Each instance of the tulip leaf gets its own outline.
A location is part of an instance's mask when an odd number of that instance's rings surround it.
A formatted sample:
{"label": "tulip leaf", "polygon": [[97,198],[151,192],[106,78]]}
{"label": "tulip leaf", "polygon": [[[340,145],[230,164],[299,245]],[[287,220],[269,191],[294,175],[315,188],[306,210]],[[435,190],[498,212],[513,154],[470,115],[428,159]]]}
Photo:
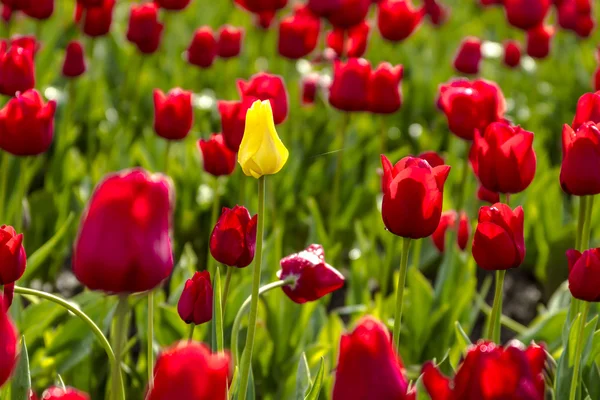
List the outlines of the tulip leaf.
{"label": "tulip leaf", "polygon": [[314,382],[309,393],[305,398],[305,400],[318,400],[320,395],[321,389],[323,384],[324,372],[324,360],[322,357],[321,360],[318,372]]}
{"label": "tulip leaf", "polygon": [[308,390],[311,385],[311,380],[310,371],[305,353],[303,352],[300,357],[297,370],[296,381],[296,400],[300,400],[304,399]]}
{"label": "tulip leaf", "polygon": [[464,348],[468,347],[468,346],[472,345],[472,343],[470,339],[462,327],[459,321],[455,321],[455,328],[457,339],[461,342],[462,342]]}
{"label": "tulip leaf", "polygon": [[29,400],[29,393],[31,389],[31,377],[29,365],[29,360],[25,337],[22,335],[22,343],[18,361],[11,384],[11,400]]}
{"label": "tulip leaf", "polygon": [[221,289],[220,268],[217,266],[214,277],[213,294],[213,323],[211,324],[212,328],[212,344],[213,350],[220,352],[224,350],[223,318],[222,312],[221,295]]}

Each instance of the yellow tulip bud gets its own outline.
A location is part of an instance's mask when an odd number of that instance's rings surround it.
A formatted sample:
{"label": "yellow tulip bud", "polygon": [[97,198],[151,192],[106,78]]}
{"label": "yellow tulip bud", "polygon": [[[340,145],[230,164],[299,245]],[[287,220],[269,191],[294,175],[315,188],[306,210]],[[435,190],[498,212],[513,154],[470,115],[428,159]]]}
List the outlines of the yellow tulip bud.
{"label": "yellow tulip bud", "polygon": [[245,175],[253,177],[257,179],[265,175],[269,175],[274,174],[280,171],[287,161],[289,152],[280,139],[275,128],[272,109],[269,100],[264,101],[256,100],[246,114],[245,131],[239,148],[238,157],[238,161]]}

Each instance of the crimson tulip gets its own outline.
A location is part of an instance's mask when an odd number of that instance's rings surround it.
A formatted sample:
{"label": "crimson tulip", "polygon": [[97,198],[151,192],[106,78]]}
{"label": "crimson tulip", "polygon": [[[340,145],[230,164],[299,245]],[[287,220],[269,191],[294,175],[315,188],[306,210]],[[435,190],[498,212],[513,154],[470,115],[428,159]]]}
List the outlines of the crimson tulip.
{"label": "crimson tulip", "polygon": [[284,8],[287,4],[287,0],[234,0],[238,5],[251,12],[256,14],[268,12],[273,13],[278,10]]}
{"label": "crimson tulip", "polygon": [[104,0],[76,0],[78,5],[80,5],[87,8],[92,7],[97,7],[102,5]]}
{"label": "crimson tulip", "polygon": [[321,23],[319,18],[310,11],[307,6],[297,6],[294,10],[293,14],[281,20],[279,25],[278,40],[278,51],[281,56],[291,59],[298,59],[306,56],[312,52],[317,46],[319,37]]}
{"label": "crimson tulip", "polygon": [[187,59],[190,64],[203,68],[209,68],[213,63],[217,55],[218,49],[217,41],[211,28],[207,26],[205,26],[196,30],[187,51]]}
{"label": "crimson tulip", "polygon": [[593,86],[594,90],[599,91],[600,91],[600,65],[596,70],[593,77]]}
{"label": "crimson tulip", "polygon": [[180,140],[185,138],[192,128],[193,122],[192,93],[178,88],[170,90],[166,95],[160,90],[155,89],[153,94],[154,102],[154,129],[159,136],[170,140]]}
{"label": "crimson tulip", "polygon": [[319,76],[316,74],[311,74],[302,78],[301,82],[301,86],[302,104],[305,105],[311,105],[315,103],[315,101],[319,87]]}
{"label": "crimson tulip", "polygon": [[98,37],[106,35],[110,31],[112,20],[113,11],[116,0],[102,0],[101,5],[85,8],[85,13],[82,6],[78,3],[77,9],[77,13],[83,16],[83,25],[82,29],[85,34],[91,37]]}
{"label": "crimson tulip", "polygon": [[221,117],[222,133],[225,143],[230,150],[237,153],[242,140],[245,128],[245,123],[246,113],[254,101],[254,98],[247,98],[241,101],[229,101],[221,100],[217,102],[217,108]]}
{"label": "crimson tulip", "polygon": [[193,278],[187,280],[178,303],[178,314],[185,323],[199,325],[211,320],[213,315],[213,291],[209,271],[203,271],[201,272],[195,272]]}
{"label": "crimson tulip", "polygon": [[360,58],[353,58],[344,63],[340,61],[336,61],[334,65],[334,74],[332,83],[329,94],[329,103],[334,107],[343,111],[365,111],[368,107],[368,89],[371,72],[371,66],[367,60]]}
{"label": "crimson tulip", "polygon": [[477,193],[477,198],[481,201],[493,204],[500,202],[500,196],[498,192],[494,192],[487,189],[483,186],[479,186]]}
{"label": "crimson tulip", "polygon": [[221,215],[212,232],[210,239],[210,252],[214,259],[221,263],[231,267],[243,268],[249,265],[254,258],[257,230],[257,215],[251,217],[249,212],[244,206],[236,206],[231,209],[224,207]]}
{"label": "crimson tulip", "polygon": [[382,114],[390,114],[396,112],[400,109],[402,102],[400,85],[403,74],[403,66],[399,65],[394,67],[388,63],[381,63],[370,75],[368,87],[368,110],[373,113]]}
{"label": "crimson tulip", "polygon": [[0,228],[0,286],[7,285],[16,282],[23,274],[25,270],[27,261],[26,252],[22,244],[23,240],[23,234],[17,234],[14,228],[11,226],[2,225]]}
{"label": "crimson tulip", "polygon": [[521,56],[521,48],[517,41],[509,40],[504,43],[504,64],[512,68],[516,67],[520,64]]}
{"label": "crimson tulip", "polygon": [[0,93],[9,96],[14,96],[16,92],[24,92],[35,87],[35,68],[33,58],[34,52],[29,46],[24,47],[18,42],[11,41],[9,45],[6,41],[0,40]]}
{"label": "crimson tulip", "polygon": [[198,146],[202,154],[204,169],[207,172],[215,176],[231,175],[235,169],[236,161],[236,153],[229,149],[226,145],[222,134],[212,134],[209,140],[200,139],[198,142]]}
{"label": "crimson tulip", "polygon": [[230,58],[235,57],[239,55],[241,51],[242,39],[244,32],[243,28],[234,27],[230,25],[224,25],[219,29],[219,33],[217,43],[217,53],[219,57],[224,58]]}
{"label": "crimson tulip", "polygon": [[336,11],[342,4],[342,0],[308,0],[307,4],[311,11],[316,14],[322,17],[326,17],[330,14]]}
{"label": "crimson tulip", "polygon": [[568,125],[564,124],[562,138],[563,158],[561,166],[560,177],[560,182],[563,189],[566,193],[578,196],[593,195],[600,193],[600,172],[596,166],[600,161],[600,126],[591,121],[585,123],[575,130]]}
{"label": "crimson tulip", "polygon": [[152,54],[158,49],[161,39],[164,26],[158,20],[158,6],[154,3],[146,3],[138,5],[132,5],[130,11],[130,15],[127,33],[127,38],[131,43],[135,44],[140,51],[145,54]]}
{"label": "crimson tulip", "polygon": [[183,10],[189,5],[191,0],[154,0],[155,3],[161,8],[172,11],[178,11]]}
{"label": "crimson tulip", "polygon": [[404,40],[410,36],[420,24],[425,14],[425,8],[415,8],[410,0],[384,0],[379,3],[378,8],[377,25],[382,37],[390,41],[397,42]]}
{"label": "crimson tulip", "polygon": [[434,151],[427,151],[418,155],[418,158],[420,158],[427,161],[432,168],[444,165],[445,163],[444,158]]}
{"label": "crimson tulip", "polygon": [[470,229],[469,220],[467,215],[463,210],[458,216],[456,211],[450,211],[442,213],[439,225],[431,236],[434,244],[439,251],[443,253],[445,249],[445,237],[448,229],[456,229],[458,222],[457,243],[460,249],[464,251],[467,246],[470,233]]}
{"label": "crimson tulip", "polygon": [[432,24],[436,26],[442,25],[448,18],[449,12],[447,8],[439,3],[438,0],[424,0],[424,6],[425,13],[429,18]]}
{"label": "crimson tulip", "polygon": [[555,28],[552,26],[547,26],[542,24],[527,31],[527,45],[526,50],[528,55],[534,58],[542,59],[547,57],[549,55],[551,46],[551,40],[555,32]]}
{"label": "crimson tulip", "polygon": [[61,388],[55,386],[48,389],[42,394],[41,400],[90,400],[90,396],[85,393],[69,387],[65,389]]}
{"label": "crimson tulip", "polygon": [[3,297],[0,295],[0,387],[2,387],[10,377],[16,364],[17,358],[17,332],[6,310]]}
{"label": "crimson tulip", "polygon": [[237,80],[238,90],[242,99],[248,98],[256,100],[257,99],[263,101],[268,100],[271,104],[275,124],[281,124],[287,118],[288,110],[288,94],[283,80],[280,76],[262,72],[252,76],[249,81]]}
{"label": "crimson tulip", "polygon": [[552,1],[550,0],[505,0],[503,2],[507,19],[510,24],[518,28],[525,30],[529,30],[537,26],[542,24],[550,8]]}
{"label": "crimson tulip", "polygon": [[81,42],[77,41],[71,41],[68,45],[66,49],[65,59],[63,63],[62,72],[63,76],[70,78],[75,78],[80,76],[84,74],[86,70],[86,65],[84,51]]}
{"label": "crimson tulip", "polygon": [[477,74],[479,71],[482,55],[481,48],[482,44],[481,40],[475,37],[467,37],[462,41],[460,46],[454,59],[453,65],[456,71],[466,74]]}
{"label": "crimson tulip", "polygon": [[328,13],[327,17],[329,21],[333,26],[341,28],[349,28],[363,22],[367,16],[371,4],[371,0],[340,0],[340,4],[332,12]]}
{"label": "crimson tulip", "polygon": [[29,51],[35,56],[39,49],[41,44],[36,38],[35,36],[31,35],[14,35],[9,41],[9,46],[15,46],[22,47]]}
{"label": "crimson tulip", "polygon": [[0,9],[1,14],[0,16],[5,23],[11,22],[13,11],[10,7],[6,5],[2,5],[1,10]]}
{"label": "crimson tulip", "polygon": [[595,24],[593,17],[590,0],[562,0],[556,4],[559,24],[563,29],[574,31],[579,37],[589,37],[594,28]]}
{"label": "crimson tulip", "polygon": [[82,216],[78,235],[74,246],[73,261],[73,271],[78,280],[90,289],[119,294],[148,291],[156,287],[169,276],[173,268],[173,256],[170,236],[174,191],[171,180],[160,174],[151,174],[140,168],[109,174],[96,187]]}
{"label": "crimson tulip", "polygon": [[349,58],[360,57],[366,52],[370,28],[369,24],[366,20],[357,25],[348,29],[340,28],[334,28],[327,36],[326,41],[329,48],[333,49],[338,57],[346,56]]}
{"label": "crimson tulip", "polygon": [[597,282],[600,278],[600,248],[593,248],[582,252],[571,249],[566,252],[568,262],[569,274],[568,278],[569,284],[569,289],[573,297],[582,300],[590,302],[600,302],[600,287]]}
{"label": "crimson tulip", "polygon": [[54,11],[54,0],[37,0],[25,2],[25,7],[20,9],[28,16],[35,19],[41,20],[45,20],[51,17]]}
{"label": "crimson tulip", "polygon": [[593,93],[586,93],[579,98],[576,109],[576,113],[571,127],[576,130],[585,123],[589,121],[593,122],[597,124],[600,123],[600,91]]}

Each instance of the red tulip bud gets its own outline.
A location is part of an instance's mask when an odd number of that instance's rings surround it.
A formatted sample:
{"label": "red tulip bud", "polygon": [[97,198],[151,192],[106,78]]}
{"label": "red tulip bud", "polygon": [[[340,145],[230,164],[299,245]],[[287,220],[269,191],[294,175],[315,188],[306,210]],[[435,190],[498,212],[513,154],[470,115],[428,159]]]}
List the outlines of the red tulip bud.
{"label": "red tulip bud", "polygon": [[555,32],[555,28],[551,26],[546,26],[542,24],[527,31],[527,54],[534,58],[542,59],[547,57],[550,54],[551,40]]}
{"label": "red tulip bud", "polygon": [[367,60],[353,58],[344,63],[340,61],[336,61],[334,65],[334,74],[329,96],[329,101],[332,106],[343,111],[365,111],[368,107],[368,88],[371,71],[371,66]]}
{"label": "red tulip bud", "polygon": [[594,93],[587,93],[581,96],[577,104],[576,113],[572,125],[573,129],[577,130],[580,126],[589,121],[593,122],[597,124],[600,123],[600,91]]}
{"label": "red tulip bud", "polygon": [[132,5],[130,11],[130,15],[127,33],[127,40],[135,44],[140,51],[145,54],[153,54],[159,47],[164,26],[158,20],[158,6],[154,3],[146,3],[138,5]]}
{"label": "red tulip bud", "polygon": [[32,18],[40,20],[44,20],[49,18],[52,16],[54,9],[54,0],[31,0],[28,2],[26,2],[25,7],[20,9],[27,15]]}
{"label": "red tulip bud", "polygon": [[562,140],[563,154],[563,160],[561,165],[560,180],[562,188],[566,193],[578,196],[593,195],[600,193],[600,171],[596,166],[600,161],[600,125],[597,125],[592,122],[586,122],[575,131],[569,126],[565,124],[563,128]]}
{"label": "red tulip bud", "polygon": [[302,104],[306,106],[314,104],[317,94],[319,87],[319,79],[320,79],[318,74],[311,74],[302,78],[301,84]]}
{"label": "red tulip bud", "polygon": [[319,18],[315,15],[305,6],[295,7],[294,14],[282,19],[279,25],[278,38],[278,51],[281,56],[291,59],[298,59],[306,56],[312,52],[317,46],[319,37],[321,23]]}
{"label": "red tulip bud", "polygon": [[222,132],[225,143],[230,150],[237,153],[244,134],[245,126],[246,113],[253,103],[257,99],[253,97],[248,97],[240,101],[227,101],[221,100],[217,102],[217,107],[221,117]]}
{"label": "red tulip bud", "polygon": [[498,192],[494,192],[487,189],[483,186],[479,186],[477,193],[477,196],[480,201],[486,202],[492,204],[494,204],[500,202],[500,196]]}
{"label": "red tulip bud", "polygon": [[103,0],[99,6],[92,6],[84,10],[78,2],[77,13],[83,16],[83,27],[82,29],[85,34],[91,37],[97,37],[106,35],[110,30],[112,22],[112,16],[115,3],[116,0]]}
{"label": "red tulip bud", "polygon": [[322,17],[326,17],[330,14],[336,11],[342,4],[342,0],[308,0],[307,4],[311,11],[316,14]]}
{"label": "red tulip bud", "polygon": [[410,0],[382,0],[379,4],[377,24],[382,37],[390,41],[396,42],[404,40],[410,36],[420,24],[425,14],[425,8],[415,8]]}
{"label": "red tulip bud", "polygon": [[512,68],[517,67],[520,63],[521,56],[521,52],[520,45],[515,41],[509,40],[504,43],[504,64]]}
{"label": "red tulip bud", "polygon": [[16,42],[7,43],[6,41],[0,40],[0,93],[9,96],[14,96],[16,92],[24,92],[35,87],[35,70],[33,58],[33,50],[28,46],[22,48],[22,43]]}
{"label": "red tulip bud", "polygon": [[417,156],[420,158],[427,161],[432,168],[433,168],[444,165],[445,163],[444,159],[439,154],[434,151],[426,151]]}
{"label": "red tulip bud", "polygon": [[239,55],[241,51],[242,39],[244,32],[243,28],[238,28],[228,25],[223,25],[219,31],[219,35],[217,43],[218,51],[218,56],[222,58],[228,58],[235,57]]}
{"label": "red tulip bud", "polygon": [[15,366],[17,359],[17,332],[7,312],[4,303],[4,299],[0,295],[0,388],[4,385],[11,375]]}
{"label": "red tulip bud", "polygon": [[367,16],[371,4],[371,0],[340,0],[340,5],[333,10],[327,16],[331,24],[336,27],[343,28],[349,28],[362,22]]}
{"label": "red tulip bud", "polygon": [[78,77],[85,73],[86,69],[86,65],[83,47],[79,41],[73,41],[68,44],[62,70],[63,76],[70,78]]}
{"label": "red tulip bud", "polygon": [[551,4],[551,0],[504,0],[504,6],[507,20],[511,25],[524,30],[528,30],[542,24],[549,10]]}
{"label": "red tulip bud", "polygon": [[209,68],[213,63],[217,55],[218,47],[216,39],[212,30],[210,27],[204,26],[195,31],[192,41],[187,50],[187,59],[190,64],[195,65],[201,68]]}
{"label": "red tulip bud", "polygon": [[444,252],[445,246],[445,237],[448,228],[452,229],[456,229],[458,224],[457,242],[460,249],[464,251],[467,246],[470,233],[470,229],[469,220],[467,215],[463,210],[460,214],[459,219],[455,211],[449,211],[442,213],[439,225],[431,237],[436,247],[440,252]]}
{"label": "red tulip bud", "polygon": [[559,24],[563,29],[574,31],[579,37],[588,37],[593,30],[595,24],[592,13],[590,0],[562,0],[561,2],[556,4]]}
{"label": "red tulip bud", "polygon": [[257,229],[257,214],[251,218],[250,214],[246,208],[241,206],[235,206],[233,209],[223,208],[222,213],[212,232],[210,240],[210,250],[211,254],[218,262],[232,267],[243,268],[249,265],[254,259]]}
{"label": "red tulip bud", "polygon": [[279,76],[261,72],[252,76],[249,81],[238,80],[237,83],[240,96],[243,100],[247,97],[264,101],[269,100],[271,104],[275,124],[281,124],[287,118],[288,110],[288,94],[283,79]]}
{"label": "red tulip bud", "polygon": [[2,20],[6,23],[10,22],[12,17],[13,11],[10,7],[6,5],[2,5],[1,12],[1,16]]}
{"label": "red tulip bud", "polygon": [[433,25],[438,26],[442,25],[448,18],[449,10],[444,6],[439,3],[438,4],[438,0],[424,0],[424,9],[430,20]]}
{"label": "red tulip bud", "polygon": [[22,246],[23,238],[23,234],[17,234],[14,228],[11,226],[2,225],[0,228],[0,286],[16,282],[24,273],[26,265],[26,253],[24,247]]}
{"label": "red tulip bud", "polygon": [[200,139],[198,142],[198,146],[202,154],[204,169],[207,172],[215,176],[231,175],[235,169],[236,161],[236,153],[229,149],[226,145],[222,134],[212,134],[209,140]]}
{"label": "red tulip bud", "polygon": [[162,8],[166,10],[177,11],[183,10],[189,5],[191,0],[154,0],[157,5],[161,8]]}
{"label": "red tulip bud", "polygon": [[85,393],[72,388],[67,388],[65,389],[57,387],[51,387],[45,391],[42,395],[41,400],[90,400],[90,396]]}
{"label": "red tulip bud", "polygon": [[403,76],[403,66],[399,65],[394,67],[388,63],[382,63],[373,71],[371,71],[368,88],[368,110],[373,113],[384,114],[389,114],[397,112],[400,108],[402,103],[400,84]]}
{"label": "red tulip bud", "polygon": [[213,315],[213,290],[210,278],[210,275],[208,271],[195,272],[193,278],[186,281],[184,288],[178,303],[178,311],[179,315],[184,322],[188,324],[192,323],[196,325],[202,324],[211,320]]}
{"label": "red tulip bud", "polygon": [[154,89],[154,128],[156,133],[161,137],[171,140],[180,140],[185,138],[191,130],[193,123],[192,93],[178,88],[170,90],[166,95],[160,90]]}
{"label": "red tulip bud", "polygon": [[479,68],[482,57],[481,47],[483,43],[478,38],[472,37],[467,37],[462,42],[454,60],[453,65],[456,70],[465,74],[476,74],[479,72]]}
{"label": "red tulip bud", "polygon": [[348,29],[340,28],[335,28],[330,32],[328,34],[326,40],[327,46],[335,51],[337,57],[341,57],[345,56],[349,58],[360,57],[366,52],[370,28],[368,21],[365,21],[357,25]]}
{"label": "red tulip bud", "polygon": [[568,250],[566,254],[568,262],[569,274],[568,280],[569,282],[569,289],[573,297],[582,300],[590,302],[600,302],[600,285],[598,284],[600,277],[600,248],[593,248],[586,250],[582,253],[576,250]]}

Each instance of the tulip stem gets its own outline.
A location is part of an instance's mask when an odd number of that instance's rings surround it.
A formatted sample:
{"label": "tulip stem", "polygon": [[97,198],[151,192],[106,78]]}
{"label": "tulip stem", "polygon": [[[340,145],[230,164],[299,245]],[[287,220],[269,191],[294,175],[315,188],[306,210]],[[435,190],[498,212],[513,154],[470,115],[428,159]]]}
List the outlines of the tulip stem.
{"label": "tulip stem", "polygon": [[255,256],[253,267],[253,280],[248,328],[246,346],[241,363],[240,372],[241,378],[239,400],[246,400],[247,388],[249,380],[256,327],[256,323],[258,310],[258,300],[261,275],[263,238],[264,232],[265,196],[265,176],[263,175],[258,180],[258,211],[257,234]]}
{"label": "tulip stem", "polygon": [[[120,295],[119,298],[115,316],[116,320],[113,328],[113,346],[115,354],[115,363],[112,370],[112,388],[111,393],[112,399],[117,400],[121,399],[125,400],[124,387],[121,375],[121,363],[123,355],[124,345],[126,341],[126,319],[129,311],[128,296],[126,295]],[[119,390],[119,382],[123,390],[120,394]]]}
{"label": "tulip stem", "polygon": [[346,132],[348,128],[350,119],[350,113],[345,112],[342,118],[342,123],[339,130],[337,132],[339,149],[337,150],[336,159],[336,167],[335,171],[332,195],[331,210],[329,217],[329,222],[328,226],[329,230],[329,237],[332,238],[335,234],[335,224],[339,209],[341,185],[341,180],[343,173],[343,163],[344,149],[346,138]]}
{"label": "tulip stem", "polygon": [[591,220],[593,208],[594,196],[589,196],[586,205],[586,212],[581,239],[581,251],[587,250],[589,246],[590,237],[591,231]]}
{"label": "tulip stem", "polygon": [[188,338],[188,342],[192,342],[193,340],[194,333],[196,326],[193,322],[190,326],[190,329]]}
{"label": "tulip stem", "polygon": [[153,322],[154,318],[154,292],[150,291],[148,294],[148,316],[147,339],[147,360],[148,382],[149,388],[152,389],[154,382],[153,376],[154,356],[153,342],[154,340],[154,326]]}
{"label": "tulip stem", "polygon": [[4,152],[1,156],[2,160],[0,168],[1,169],[0,174],[1,174],[0,183],[0,214],[5,221],[7,218],[6,211],[6,195],[8,182],[8,178],[10,165],[10,155],[8,152]]}
{"label": "tulip stem", "polygon": [[403,299],[406,279],[408,266],[408,256],[411,242],[411,238],[403,238],[402,243],[402,248],[400,268],[398,278],[398,282],[396,292],[396,302],[393,333],[393,343],[397,354],[399,354],[401,324],[403,304]]}
{"label": "tulip stem", "polygon": [[570,390],[569,400],[576,400],[577,388],[579,382],[580,374],[580,368],[585,338],[584,336],[585,330],[585,326],[590,307],[590,303],[586,301],[587,302],[583,302],[583,311],[579,315],[580,319],[578,329],[578,333],[575,352],[575,361],[573,373]]}
{"label": "tulip stem", "polygon": [[500,318],[502,310],[503,296],[503,287],[506,270],[497,270],[496,273],[495,292],[493,305],[492,312],[490,318],[488,333],[488,338],[495,343],[499,344],[500,338]]}
{"label": "tulip stem", "polygon": [[222,311],[223,315],[225,314],[225,310],[228,293],[232,276],[233,272],[233,267],[231,267],[224,265],[227,271],[224,285],[222,295]]}

